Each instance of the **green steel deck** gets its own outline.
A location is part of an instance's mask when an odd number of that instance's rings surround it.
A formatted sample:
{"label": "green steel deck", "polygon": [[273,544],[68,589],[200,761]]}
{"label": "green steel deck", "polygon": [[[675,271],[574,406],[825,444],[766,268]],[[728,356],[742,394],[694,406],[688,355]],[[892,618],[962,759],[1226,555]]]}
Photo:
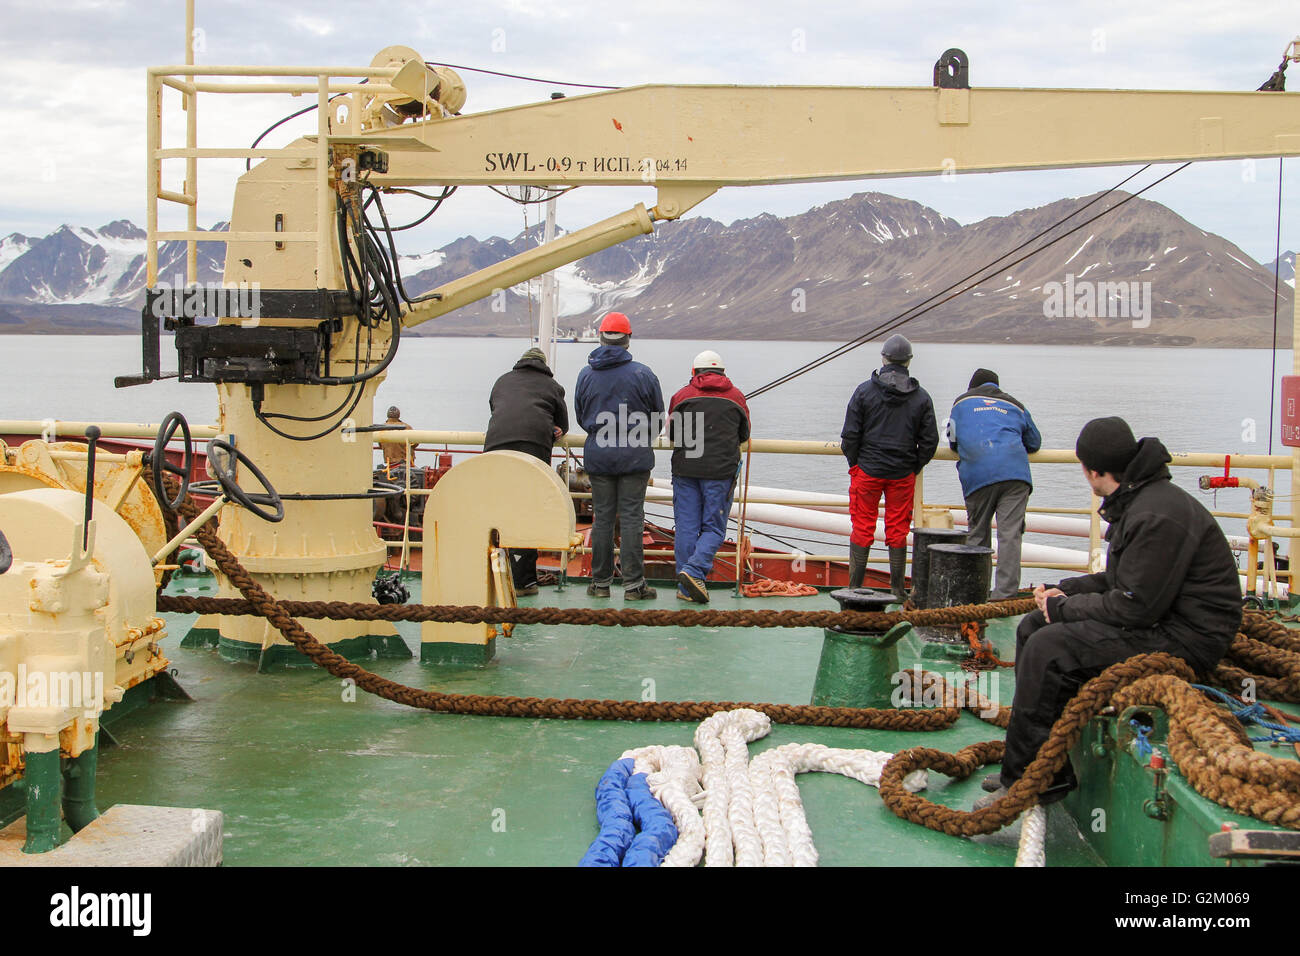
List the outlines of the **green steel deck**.
{"label": "green steel deck", "polygon": [[[598,831],[592,791],[602,771],[626,749],[651,744],[691,744],[695,724],[533,720],[442,715],[411,709],[358,692],[348,703],[339,681],[314,668],[284,668],[268,673],[221,659],[215,650],[178,647],[192,617],[169,614],[169,636],[162,644],[192,702],[158,701],[112,724],[119,746],[103,750],[97,799],[101,809],[119,803],[196,806],[224,812],[226,865],[575,865]],[[724,629],[517,627],[487,668],[419,664],[417,624],[397,625],[418,658],[371,660],[366,665],[390,678],[443,691],[512,695],[641,699],[648,679],[658,700],[695,699],[808,703],[823,640],[820,629]],[[804,773],[798,780],[823,865],[1011,865],[1016,854],[1013,832],[971,840],[948,837],[902,821],[885,809],[875,789],[844,777]],[[952,750],[1002,732],[965,713],[953,728],[933,734],[775,725],[750,754],[791,741],[891,751],[918,744]],[[1093,865],[1099,862],[1060,806],[1052,807],[1048,865]],[[965,807],[980,793],[978,778],[955,783],[932,773],[930,794],[946,804]],[[583,585],[548,587],[523,603],[552,606],[588,606]],[[815,598],[745,600],[744,606],[812,608],[832,604],[823,594]],[[1015,622],[1002,621],[989,628],[1002,656],[1012,656]],[[714,591],[712,608],[728,608],[743,603],[726,591]],[[169,593],[211,585],[206,578],[174,580]],[[688,608],[663,586],[657,607]],[[1000,673],[1002,700],[1011,699],[1011,673]],[[909,637],[899,645],[902,666],[909,666]]]}
{"label": "green steel deck", "polygon": [[[224,812],[226,865],[574,865],[598,831],[592,790],[601,774],[626,749],[653,744],[691,745],[695,723],[634,723],[487,718],[436,714],[404,707],[354,690],[313,667],[282,667],[260,674],[252,664],[224,661],[213,648],[180,648],[193,616],[168,615],[169,635],[162,644],[192,702],[157,700],[110,723],[119,745],[102,750],[97,801],[101,809],[120,803],[200,807]],[[497,658],[486,667],[420,664],[418,624],[396,625],[415,657],[364,662],[387,678],[446,692],[548,697],[683,700],[809,701],[823,641],[821,629],[516,627],[512,638],[497,641]],[[1101,805],[1114,821],[1110,834],[1092,837],[1117,862],[1206,863],[1204,836],[1226,821],[1244,827],[1268,827],[1215,806],[1178,781],[1183,802],[1164,826],[1142,814],[1151,771],[1115,749],[1068,802],[1049,807],[1048,866],[1088,866],[1103,862],[1079,832],[1065,806],[1086,817]],[[875,789],[838,775],[804,774],[797,778],[823,865],[1011,866],[1018,827],[972,841],[946,836],[900,820],[884,807]],[[913,733],[774,725],[768,737],[749,745],[751,754],[786,743],[815,742],[837,747],[894,751],[918,745],[952,751],[1002,732],[964,712],[956,725],[944,731]],[[594,603],[580,583],[548,588],[521,603],[537,606],[622,606],[621,596]],[[827,608],[827,597],[737,600],[729,590],[714,590],[711,608]],[[984,774],[957,782],[932,772],[928,796],[947,805],[968,809]],[[990,622],[988,633],[1003,659],[1013,657],[1015,619]],[[212,594],[211,578],[177,577],[168,593]],[[916,664],[920,641],[910,634],[898,644],[900,668]],[[1000,669],[996,696],[1010,703],[1015,672]],[[665,584],[655,606],[683,609]],[[957,665],[925,660],[926,669],[947,673]],[[1290,749],[1268,749],[1274,756],[1294,756]]]}

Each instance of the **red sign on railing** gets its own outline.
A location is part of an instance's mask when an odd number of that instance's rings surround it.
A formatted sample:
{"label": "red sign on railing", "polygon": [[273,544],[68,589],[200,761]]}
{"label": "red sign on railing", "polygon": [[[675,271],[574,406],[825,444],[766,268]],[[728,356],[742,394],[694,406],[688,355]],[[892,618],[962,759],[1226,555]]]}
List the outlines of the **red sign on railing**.
{"label": "red sign on railing", "polygon": [[1280,419],[1280,439],[1283,446],[1300,447],[1300,375],[1282,376]]}

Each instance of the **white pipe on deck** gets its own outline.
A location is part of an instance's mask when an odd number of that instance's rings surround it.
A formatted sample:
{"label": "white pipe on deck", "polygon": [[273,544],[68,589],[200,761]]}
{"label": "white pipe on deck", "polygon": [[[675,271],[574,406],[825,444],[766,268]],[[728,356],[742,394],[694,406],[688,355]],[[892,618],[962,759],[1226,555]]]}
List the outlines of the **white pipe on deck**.
{"label": "white pipe on deck", "polygon": [[[750,498],[768,499],[778,503],[785,501],[799,504],[801,510],[835,514],[849,514],[849,497],[845,495],[809,492],[761,486],[750,484],[749,489]],[[1089,518],[1037,513],[1026,513],[1026,532],[1084,538],[1090,538],[1090,523]],[[1233,551],[1246,551],[1249,544],[1248,536],[1226,535],[1227,539]],[[968,513],[963,509],[950,509],[956,526],[968,527]],[[671,480],[656,478],[654,487],[671,490]],[[1103,534],[1108,524],[1103,522]]]}
{"label": "white pipe on deck", "polygon": [[[784,505],[751,503],[747,507],[747,521],[788,527],[847,537],[851,532],[851,521],[848,515],[828,513],[818,510]],[[1087,565],[1088,552],[1026,542],[1022,546],[1022,561],[1032,562]],[[650,502],[671,502],[672,490],[669,482],[656,478],[656,485],[647,488],[646,499]],[[878,520],[876,538],[882,541],[884,534],[884,520]],[[739,506],[732,504],[731,517],[738,517]],[[800,498],[807,497],[800,492]],[[908,544],[912,540],[909,533]]]}

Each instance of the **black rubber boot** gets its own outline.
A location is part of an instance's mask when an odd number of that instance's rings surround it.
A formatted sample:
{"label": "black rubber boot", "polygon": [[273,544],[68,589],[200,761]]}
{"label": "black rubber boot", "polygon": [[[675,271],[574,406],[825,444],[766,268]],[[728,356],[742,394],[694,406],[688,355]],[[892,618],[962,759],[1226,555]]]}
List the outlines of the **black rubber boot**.
{"label": "black rubber boot", "polygon": [[850,549],[849,588],[861,588],[868,565],[869,547],[851,544]]}
{"label": "black rubber boot", "polygon": [[906,545],[902,546],[889,548],[890,570],[890,588],[897,601],[901,604],[907,600],[907,594],[905,590],[905,584],[907,549]]}

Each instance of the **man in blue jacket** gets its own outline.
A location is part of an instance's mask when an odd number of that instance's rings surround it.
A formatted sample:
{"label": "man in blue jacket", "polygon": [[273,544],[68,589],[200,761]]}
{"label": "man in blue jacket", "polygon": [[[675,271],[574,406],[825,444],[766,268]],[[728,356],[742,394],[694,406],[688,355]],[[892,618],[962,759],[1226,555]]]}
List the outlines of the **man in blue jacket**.
{"label": "man in blue jacket", "polygon": [[949,419],[948,446],[960,456],[957,467],[968,517],[968,544],[989,546],[991,522],[996,514],[998,545],[996,581],[990,600],[1004,600],[1013,597],[1019,589],[1022,540],[1027,503],[1032,487],[1028,454],[1040,450],[1041,436],[1024,404],[1000,389],[997,373],[983,368],[975,370],[966,392],[955,400]]}
{"label": "man in blue jacket", "polygon": [[588,595],[608,598],[613,577],[614,526],[616,518],[620,525],[621,563],[625,600],[652,600],[657,593],[645,584],[642,542],[645,492],[655,461],[653,445],[663,426],[664,401],[659,380],[647,366],[634,361],[628,350],[632,329],[626,315],[613,311],[604,317],[599,328],[601,345],[590,353],[587,366],[580,371],[575,390],[575,410],[579,424],[585,430],[584,464],[592,486],[593,522],[591,533],[592,579]]}

